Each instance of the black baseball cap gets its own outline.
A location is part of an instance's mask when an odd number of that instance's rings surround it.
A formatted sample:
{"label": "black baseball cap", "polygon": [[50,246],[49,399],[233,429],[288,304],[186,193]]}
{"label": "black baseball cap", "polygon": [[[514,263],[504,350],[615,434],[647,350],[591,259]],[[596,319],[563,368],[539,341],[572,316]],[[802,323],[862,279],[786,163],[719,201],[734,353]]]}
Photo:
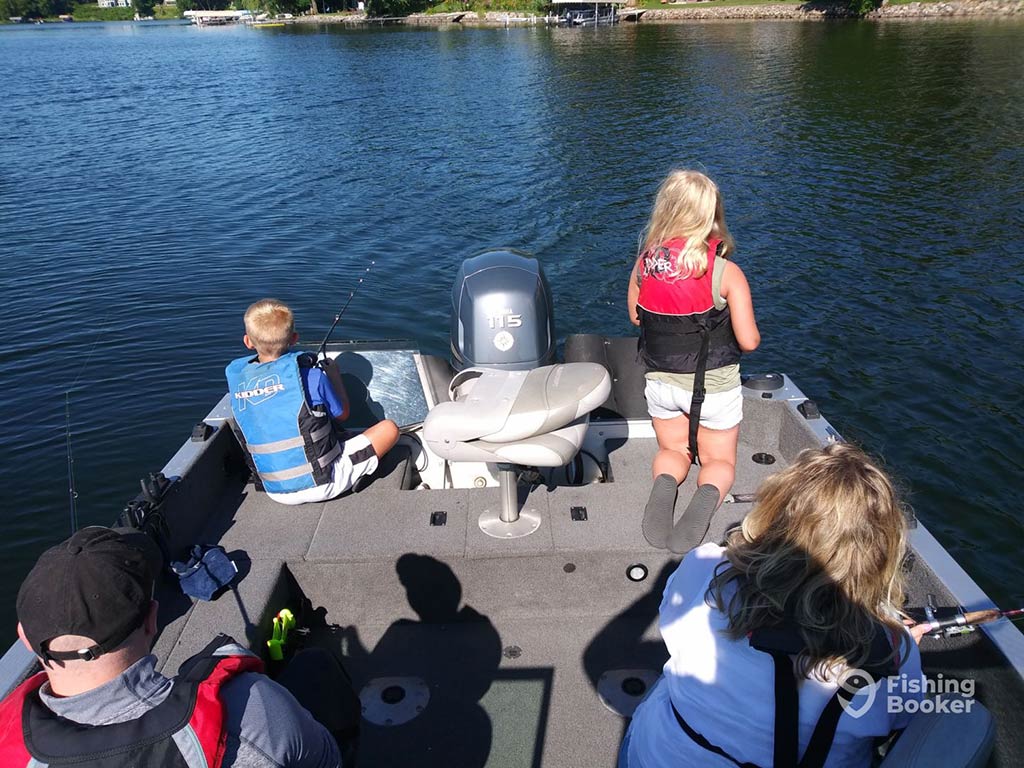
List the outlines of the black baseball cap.
{"label": "black baseball cap", "polygon": [[[94,526],[81,529],[65,541],[43,553],[22,584],[17,597],[17,617],[33,650],[43,661],[92,660],[117,647],[142,624],[150,608],[155,584],[163,566],[160,549],[149,536],[133,529],[116,529]],[[51,640],[62,635],[76,635],[90,638],[95,644],[91,647],[73,651],[50,651],[47,646]]]}

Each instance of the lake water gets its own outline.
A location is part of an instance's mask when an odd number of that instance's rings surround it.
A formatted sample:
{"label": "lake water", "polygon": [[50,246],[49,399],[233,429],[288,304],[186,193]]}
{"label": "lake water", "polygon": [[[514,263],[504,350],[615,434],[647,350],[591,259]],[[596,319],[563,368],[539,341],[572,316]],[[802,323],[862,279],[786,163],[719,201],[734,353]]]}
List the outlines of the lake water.
{"label": "lake water", "polygon": [[585,29],[203,29],[167,24],[74,24],[0,28],[0,265],[3,395],[0,423],[0,500],[4,532],[0,546],[0,626],[12,627],[15,589],[38,553],[70,533],[67,436],[70,429],[79,523],[109,523],[137,489],[137,478],[160,468],[224,391],[223,364],[243,353],[241,315],[251,301],[270,294],[292,303],[305,338],[318,341],[369,259],[377,263],[343,320],[338,338],[415,338],[426,352],[445,354],[450,285],[459,261],[483,247],[511,245],[540,257],[554,292],[558,332],[632,333],[624,303],[627,273],[658,182],[674,165],[706,169],[720,184],[765,341],[745,369],[788,371],[842,432],[880,454],[905,483],[918,514],[975,578],[1008,608],[1024,600],[1022,500],[1024,435],[1024,22],[1003,20],[866,23],[734,22]]}

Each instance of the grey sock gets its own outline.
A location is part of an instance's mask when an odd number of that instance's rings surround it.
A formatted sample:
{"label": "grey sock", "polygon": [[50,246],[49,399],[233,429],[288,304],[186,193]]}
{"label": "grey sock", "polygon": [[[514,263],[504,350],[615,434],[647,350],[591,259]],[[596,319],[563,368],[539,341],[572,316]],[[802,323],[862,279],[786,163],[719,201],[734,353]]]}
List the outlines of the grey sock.
{"label": "grey sock", "polygon": [[671,532],[668,542],[669,548],[673,552],[679,554],[687,552],[700,544],[706,535],[709,528],[711,519],[719,504],[720,493],[717,487],[711,484],[703,484],[698,488],[682,516]]}
{"label": "grey sock", "polygon": [[663,549],[666,547],[672,525],[675,503],[678,489],[675,478],[667,474],[660,474],[654,481],[649,500],[645,509],[642,525],[642,531],[645,538],[652,546]]}

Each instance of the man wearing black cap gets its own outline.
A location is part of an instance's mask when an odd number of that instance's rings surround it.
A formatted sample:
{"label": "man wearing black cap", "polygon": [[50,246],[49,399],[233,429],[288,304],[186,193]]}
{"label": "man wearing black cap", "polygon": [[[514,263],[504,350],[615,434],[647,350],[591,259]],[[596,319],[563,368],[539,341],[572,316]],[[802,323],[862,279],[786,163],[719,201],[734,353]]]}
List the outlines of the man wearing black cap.
{"label": "man wearing black cap", "polygon": [[43,664],[44,672],[30,678],[0,704],[0,766],[13,768],[71,762],[79,768],[154,766],[229,768],[337,768],[341,761],[335,740],[286,690],[258,672],[263,668],[258,658],[223,636],[180,667],[179,675],[171,680],[158,673],[150,649],[157,632],[157,602],[153,599],[154,585],[162,566],[159,550],[145,534],[89,526],[43,554],[22,585],[17,598],[18,634]]}

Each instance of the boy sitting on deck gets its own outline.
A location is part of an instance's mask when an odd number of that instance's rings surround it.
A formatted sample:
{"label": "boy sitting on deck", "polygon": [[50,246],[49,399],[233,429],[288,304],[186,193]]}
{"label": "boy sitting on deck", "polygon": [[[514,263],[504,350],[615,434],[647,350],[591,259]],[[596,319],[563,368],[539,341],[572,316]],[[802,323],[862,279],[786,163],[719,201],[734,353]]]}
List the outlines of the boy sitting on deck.
{"label": "boy sitting on deck", "polygon": [[258,354],[234,360],[226,369],[233,414],[259,488],[279,503],[293,505],[329,500],[350,489],[359,479],[376,471],[379,459],[396,444],[400,432],[392,420],[384,420],[349,438],[336,424],[348,419],[350,403],[333,359],[317,364],[315,353],[290,350],[298,340],[292,310],[276,299],[263,299],[251,305],[245,312],[243,344]]}

